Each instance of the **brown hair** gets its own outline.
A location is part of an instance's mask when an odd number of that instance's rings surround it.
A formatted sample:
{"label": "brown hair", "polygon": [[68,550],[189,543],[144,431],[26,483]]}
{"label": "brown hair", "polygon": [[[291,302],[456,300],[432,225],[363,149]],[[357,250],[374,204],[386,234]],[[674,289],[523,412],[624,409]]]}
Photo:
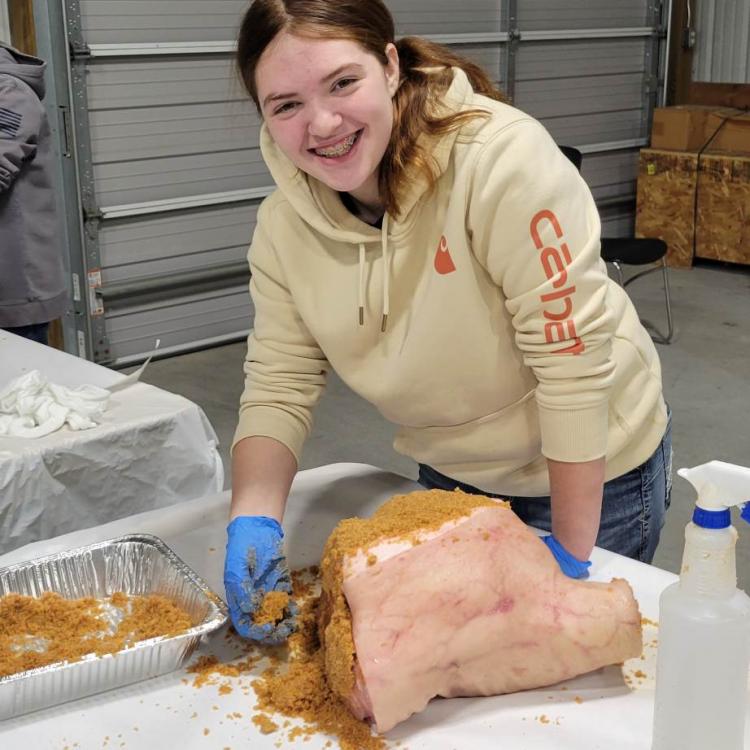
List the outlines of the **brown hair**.
{"label": "brown hair", "polygon": [[254,0],[244,17],[240,28],[236,61],[241,79],[260,112],[255,76],[257,64],[265,49],[281,31],[317,38],[350,39],[371,53],[385,66],[388,61],[384,51],[389,42],[396,45],[400,63],[400,83],[394,98],[394,124],[389,144],[380,165],[379,186],[387,212],[398,216],[400,198],[408,165],[414,165],[425,174],[431,188],[437,179],[429,151],[417,142],[421,134],[440,135],[456,129],[475,117],[488,115],[484,110],[468,110],[442,117],[435,114],[442,95],[450,85],[453,76],[451,66],[463,69],[476,92],[501,102],[506,100],[480,66],[442,46],[418,37],[405,37],[396,41],[393,18],[382,0]]}

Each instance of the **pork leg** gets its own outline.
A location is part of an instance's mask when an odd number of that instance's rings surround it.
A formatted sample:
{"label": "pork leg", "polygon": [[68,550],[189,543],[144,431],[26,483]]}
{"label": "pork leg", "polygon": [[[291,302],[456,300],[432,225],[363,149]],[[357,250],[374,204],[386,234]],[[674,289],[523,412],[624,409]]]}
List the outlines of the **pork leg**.
{"label": "pork leg", "polygon": [[[640,613],[629,585],[623,580],[601,583],[575,581],[564,576],[546,546],[506,505],[484,498],[485,504],[469,508],[463,516],[445,521],[437,528],[411,531],[410,539],[392,535],[339,558],[337,565],[322,568],[324,589],[321,630],[329,681],[357,717],[372,720],[381,733],[423,709],[432,697],[487,696],[546,686],[639,655],[642,650]],[[435,499],[441,491],[430,492]]]}

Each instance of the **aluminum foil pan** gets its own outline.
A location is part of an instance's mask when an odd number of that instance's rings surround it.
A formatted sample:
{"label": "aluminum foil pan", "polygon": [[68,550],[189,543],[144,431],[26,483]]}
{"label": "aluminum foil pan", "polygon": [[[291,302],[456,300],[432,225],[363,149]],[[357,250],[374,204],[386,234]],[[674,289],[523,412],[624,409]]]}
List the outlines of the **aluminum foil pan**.
{"label": "aluminum foil pan", "polygon": [[0,596],[16,593],[37,597],[46,591],[56,592],[66,598],[94,597],[103,599],[119,591],[132,595],[160,594],[172,600],[190,615],[194,627],[176,636],[148,639],[115,653],[101,656],[89,655],[76,662],[62,662],[0,678],[0,721],[33,711],[167,673],[180,667],[192,653],[203,636],[219,628],[226,622],[228,615],[225,604],[192,569],[179,559],[163,541],[153,535],[133,534],[0,569]]}

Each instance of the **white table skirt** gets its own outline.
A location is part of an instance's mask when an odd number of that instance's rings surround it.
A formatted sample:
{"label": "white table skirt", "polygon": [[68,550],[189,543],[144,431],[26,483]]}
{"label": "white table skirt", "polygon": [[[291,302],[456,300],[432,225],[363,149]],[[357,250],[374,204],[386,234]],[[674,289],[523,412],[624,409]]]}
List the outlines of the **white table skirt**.
{"label": "white table skirt", "polygon": [[[555,687],[490,698],[434,700],[425,711],[400,725],[386,736],[412,750],[478,750],[482,748],[590,750],[650,750],[657,627],[645,625],[645,658],[606,668]],[[262,735],[252,722],[254,695],[238,689],[220,696],[218,686],[192,687],[192,675],[178,672],[0,724],[1,748],[102,748],[107,737],[107,748],[150,748],[275,750],[280,734]],[[291,567],[296,568],[318,563],[325,539],[341,517],[368,515],[390,495],[417,489],[410,480],[361,464],[336,464],[298,473],[293,486],[284,523]],[[222,572],[229,493],[221,494],[161,509],[25,547],[0,557],[0,567],[13,563],[134,532],[148,532],[161,537],[219,593],[223,593]],[[604,581],[624,576],[632,584],[644,618],[658,620],[658,596],[663,588],[676,579],[674,575],[596,548],[592,556],[592,580]],[[201,646],[200,653],[226,655],[225,639],[220,631]],[[297,746],[311,750],[323,749],[328,738],[316,736]]]}
{"label": "white table skirt", "polygon": [[[217,450],[218,438],[201,409],[187,399],[139,382],[112,395],[100,425],[89,430],[73,431],[66,427],[41,439],[28,439],[0,436],[0,553],[34,541],[214,493],[223,489],[223,466]],[[122,374],[0,330],[0,389],[24,372],[37,369],[52,382],[69,387],[91,384],[106,388],[123,379]]]}

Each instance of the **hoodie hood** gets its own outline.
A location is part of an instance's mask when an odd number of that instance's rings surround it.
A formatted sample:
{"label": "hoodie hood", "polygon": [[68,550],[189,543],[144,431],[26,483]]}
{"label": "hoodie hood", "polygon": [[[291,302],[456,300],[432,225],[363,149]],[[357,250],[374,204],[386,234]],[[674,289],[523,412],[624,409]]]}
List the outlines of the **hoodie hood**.
{"label": "hoodie hood", "polygon": [[[397,221],[386,213],[383,218],[382,228],[371,227],[358,219],[344,206],[338,192],[300,170],[283,153],[273,140],[264,122],[261,131],[261,152],[280,191],[302,219],[314,229],[331,240],[348,243],[358,247],[358,318],[360,327],[364,324],[366,285],[366,257],[365,244],[380,243],[383,263],[382,311],[380,331],[385,333],[389,315],[392,253],[389,247],[389,227]],[[432,157],[432,164],[438,178],[447,170],[453,146],[458,136],[459,128],[440,136],[421,136],[420,143]],[[404,177],[404,184],[408,186],[401,198],[401,214],[397,222],[403,225],[408,223],[416,205],[429,188],[429,182],[421,170],[416,169]],[[470,102],[474,92],[463,70],[455,69],[453,80],[441,103],[441,114],[447,115],[460,110]]]}
{"label": "hoodie hood", "polygon": [[[381,241],[381,231],[366,225],[348,211],[342,203],[338,193],[320,181],[299,170],[275,143],[265,123],[261,127],[260,144],[263,157],[280,191],[303,220],[329,239],[356,244]],[[420,141],[432,155],[438,178],[447,169],[453,145],[458,135],[458,129],[441,136],[422,136]],[[443,105],[446,115],[464,108],[473,93],[469,80],[461,69],[454,69],[454,80],[445,95]],[[416,170],[404,181],[409,187],[402,196],[400,221],[405,221],[419,200],[428,191],[428,181],[421,171]]]}
{"label": "hoodie hood", "polygon": [[4,43],[0,42],[0,75],[9,75],[18,78],[31,88],[41,100],[45,97],[45,89],[44,73],[46,68],[46,63],[40,59],[23,53]]}

